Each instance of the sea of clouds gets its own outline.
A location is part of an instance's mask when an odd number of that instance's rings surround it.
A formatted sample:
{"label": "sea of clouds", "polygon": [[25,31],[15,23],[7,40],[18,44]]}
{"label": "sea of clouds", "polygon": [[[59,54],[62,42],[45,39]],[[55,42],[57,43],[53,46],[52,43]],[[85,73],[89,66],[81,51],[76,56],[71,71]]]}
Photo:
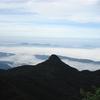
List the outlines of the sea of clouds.
{"label": "sea of clouds", "polygon": [[[0,57],[0,61],[9,61],[14,63],[10,66],[12,67],[16,67],[22,65],[30,64],[31,65],[35,65],[46,60],[47,59],[40,59],[35,56],[36,55],[46,55],[50,56],[50,55],[54,54],[65,57],[71,57],[77,59],[86,59],[94,61],[100,61],[100,55],[99,57],[100,48],[89,49],[71,48],[62,48],[46,47],[35,47],[29,46],[31,47],[27,46],[14,46],[10,47],[2,46],[0,48],[0,52],[9,53],[7,54],[11,53],[15,55]],[[74,60],[66,59],[61,59],[67,64],[68,64],[73,67],[77,68],[79,70],[91,70],[91,71],[100,69],[100,64],[96,63],[95,64],[91,62],[83,62],[75,60],[74,62]]]}

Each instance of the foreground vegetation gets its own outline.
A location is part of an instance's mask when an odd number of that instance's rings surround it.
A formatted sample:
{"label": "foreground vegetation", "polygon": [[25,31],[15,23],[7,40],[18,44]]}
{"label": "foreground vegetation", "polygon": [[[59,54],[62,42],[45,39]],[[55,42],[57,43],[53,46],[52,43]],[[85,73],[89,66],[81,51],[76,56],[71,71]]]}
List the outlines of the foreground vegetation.
{"label": "foreground vegetation", "polygon": [[95,91],[90,92],[86,92],[86,93],[82,90],[81,89],[81,94],[83,98],[82,100],[100,100],[100,88],[98,89],[93,90]]}

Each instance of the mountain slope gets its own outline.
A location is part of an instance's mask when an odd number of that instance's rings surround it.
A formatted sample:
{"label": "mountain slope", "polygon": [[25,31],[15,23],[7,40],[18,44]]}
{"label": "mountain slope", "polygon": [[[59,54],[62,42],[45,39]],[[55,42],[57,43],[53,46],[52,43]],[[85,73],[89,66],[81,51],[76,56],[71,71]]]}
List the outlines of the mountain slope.
{"label": "mountain slope", "polygon": [[[61,100],[80,100],[80,88],[88,89],[87,88],[89,87],[90,89],[92,85],[94,85],[99,86],[100,80],[99,82],[100,76],[100,71],[92,72],[85,71],[81,72],[80,72],[76,69],[69,66],[62,62],[56,55],[51,55],[48,60],[35,66],[25,65],[26,66],[21,66],[16,68],[10,69],[1,73],[0,77],[0,83],[2,87],[3,89],[1,90],[0,88],[0,94],[2,94],[1,98],[6,98],[6,100],[44,100],[56,100],[54,99]],[[7,92],[5,88],[3,88],[4,87],[7,87]],[[13,94],[14,93],[17,95],[13,96]],[[8,94],[7,98],[5,95],[5,92],[7,96]],[[95,79],[93,80],[91,82],[91,79]],[[13,90],[10,93],[9,91]],[[98,82],[96,81],[97,79],[98,81]],[[2,83],[3,81],[4,83]],[[4,84],[5,84],[4,86],[3,85]]]}

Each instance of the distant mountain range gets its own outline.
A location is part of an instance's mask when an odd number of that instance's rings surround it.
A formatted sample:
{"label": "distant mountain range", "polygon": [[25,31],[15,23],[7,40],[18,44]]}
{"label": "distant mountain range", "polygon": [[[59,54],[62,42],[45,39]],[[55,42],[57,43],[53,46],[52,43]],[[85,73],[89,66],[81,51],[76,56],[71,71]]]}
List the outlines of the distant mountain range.
{"label": "distant mountain range", "polygon": [[0,69],[6,69],[4,70],[10,69],[13,64],[13,62],[7,61],[0,61]]}
{"label": "distant mountain range", "polygon": [[[0,69],[6,69],[6,70],[10,68],[12,67],[10,66],[14,63],[13,62],[7,61],[0,61]],[[14,56],[16,54],[10,53],[0,52],[0,58],[11,57],[9,56]]]}
{"label": "distant mountain range", "polygon": [[43,47],[52,47],[67,48],[80,48],[87,49],[96,48],[100,48],[100,39],[98,38],[30,38],[32,37],[28,38],[29,37],[25,38],[26,37],[22,38],[17,37],[13,38],[13,40],[12,40],[8,38],[6,39],[10,41],[3,41],[1,37],[0,42],[0,46],[7,46],[5,47],[9,46],[7,47],[12,46],[28,46]]}
{"label": "distant mountain range", "polygon": [[100,87],[100,70],[92,72],[90,71],[79,71],[76,69],[68,65],[61,61],[59,57],[55,55],[52,55],[45,61],[37,65],[31,66],[33,65],[27,65],[21,66],[14,68],[6,70],[0,70],[0,98],[2,98],[2,100],[83,100],[81,99],[80,90],[82,90],[82,89],[86,91],[92,89],[92,87]]}
{"label": "distant mountain range", "polygon": [[10,53],[0,52],[0,58],[5,57],[7,57],[15,55],[16,54]]}

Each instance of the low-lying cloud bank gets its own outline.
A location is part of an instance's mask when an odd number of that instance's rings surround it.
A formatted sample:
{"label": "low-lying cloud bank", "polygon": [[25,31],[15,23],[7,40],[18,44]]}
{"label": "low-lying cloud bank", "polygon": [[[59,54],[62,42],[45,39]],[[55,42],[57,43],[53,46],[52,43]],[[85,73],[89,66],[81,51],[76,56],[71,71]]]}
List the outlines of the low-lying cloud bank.
{"label": "low-lying cloud bank", "polygon": [[0,47],[0,50],[1,54],[5,54],[10,56],[0,57],[0,61],[7,62],[12,62],[7,64],[10,65],[10,67],[16,67],[22,65],[28,64],[32,65],[32,64],[34,65],[46,60],[51,54],[54,54],[59,55],[60,58],[67,64],[68,64],[73,67],[77,68],[79,70],[96,70],[100,69],[100,56],[98,55],[100,50],[100,49],[84,49],[62,48],[55,48],[39,47],[26,47],[22,46],[18,47],[19,46],[15,47]]}

